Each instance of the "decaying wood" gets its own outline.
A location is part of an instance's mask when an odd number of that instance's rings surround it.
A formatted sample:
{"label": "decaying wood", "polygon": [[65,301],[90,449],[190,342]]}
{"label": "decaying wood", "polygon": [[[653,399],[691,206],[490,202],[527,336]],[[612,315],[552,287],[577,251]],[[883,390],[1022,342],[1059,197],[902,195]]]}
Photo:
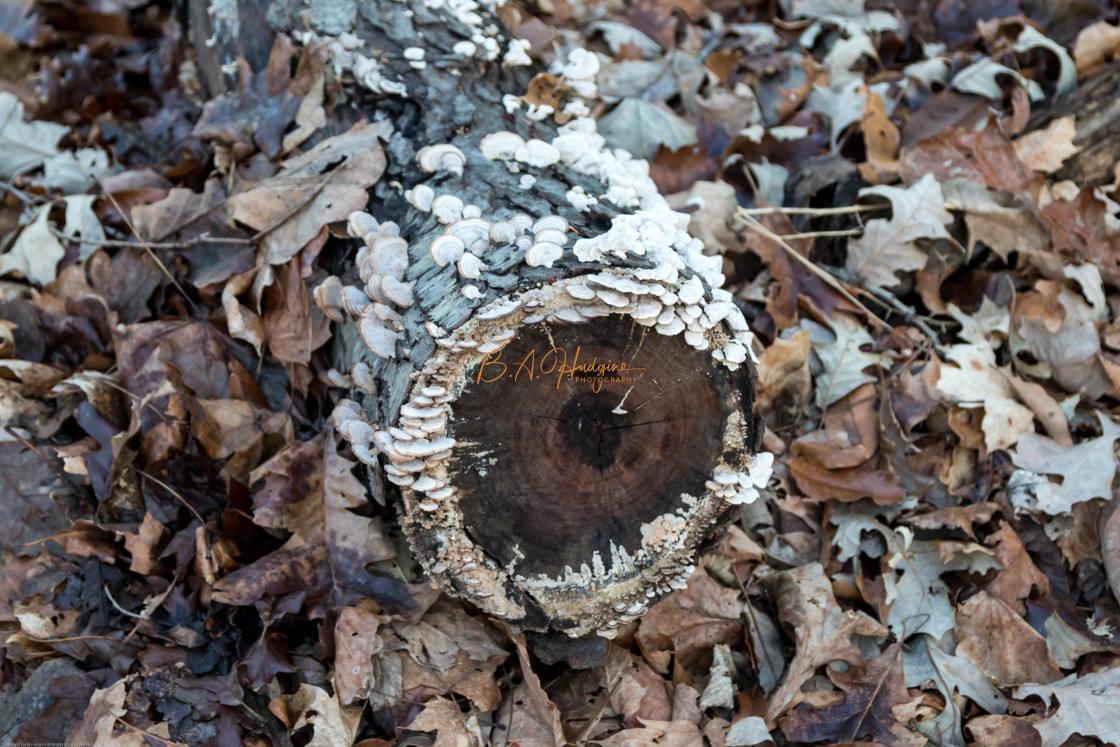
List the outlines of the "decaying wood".
{"label": "decaying wood", "polygon": [[1028,122],[1027,131],[1043,129],[1055,120],[1071,114],[1076,116],[1076,136],[1073,143],[1080,150],[1068,159],[1053,177],[1059,180],[1071,180],[1078,184],[1108,184],[1115,180],[1115,166],[1120,160],[1120,61],[1111,63],[1067,94],[1058,98],[1033,114]]}
{"label": "decaying wood", "polygon": [[[609,636],[692,573],[698,548],[766,483],[770,455],[757,455],[762,430],[751,408],[756,394],[750,332],[721,279],[719,258],[705,257],[684,229],[688,218],[668,210],[642,164],[605,152],[589,118],[559,129],[505,97],[524,93],[535,70],[501,63],[510,41],[498,33],[497,18],[480,10],[478,21],[453,3],[313,2],[306,8],[275,0],[266,13],[270,25],[309,44],[326,44],[350,89],[367,89],[348,103],[350,113],[379,120],[388,165],[366,214],[351,216],[350,232],[364,244],[317,293],[319,303],[343,324],[336,339],[339,367],[352,369],[355,391],[334,413],[335,426],[350,440],[376,495],[400,493],[403,526],[423,567],[439,586],[525,629]],[[203,53],[226,70],[244,42],[222,45],[228,14]],[[339,46],[339,34],[352,34],[347,51]]]}

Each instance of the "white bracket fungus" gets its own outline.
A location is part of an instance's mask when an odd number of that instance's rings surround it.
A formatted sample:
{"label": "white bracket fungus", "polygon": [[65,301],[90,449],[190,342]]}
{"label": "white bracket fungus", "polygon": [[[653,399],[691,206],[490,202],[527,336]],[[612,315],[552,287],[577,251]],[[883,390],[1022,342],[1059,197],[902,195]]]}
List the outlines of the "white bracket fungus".
{"label": "white bracket fungus", "polygon": [[456,176],[461,176],[466,163],[466,157],[460,149],[450,144],[439,144],[422,147],[417,154],[417,162],[423,172],[434,173],[440,171],[446,171]]}

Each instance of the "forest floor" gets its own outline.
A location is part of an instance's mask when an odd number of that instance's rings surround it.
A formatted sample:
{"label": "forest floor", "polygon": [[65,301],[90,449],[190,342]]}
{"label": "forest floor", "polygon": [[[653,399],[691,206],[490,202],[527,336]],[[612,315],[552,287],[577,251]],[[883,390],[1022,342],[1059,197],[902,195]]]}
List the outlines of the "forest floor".
{"label": "forest floor", "polygon": [[0,0],[0,742],[117,745],[603,745],[607,747],[850,744],[1003,746],[1120,744],[1120,519],[1113,496],[1120,399],[1120,211],[1117,173],[1080,184],[1061,169],[1083,147],[1078,109],[1034,127],[1030,115],[1075,90],[1120,51],[1116,6],[1103,0],[865,3],[861,0],[642,0],[591,5],[552,0],[507,3],[497,14],[541,71],[522,103],[543,106],[578,87],[609,144],[650,160],[650,174],[674,207],[692,213],[691,232],[724,258],[725,276],[757,337],[765,448],[777,455],[772,481],[688,582],[608,643],[606,659],[582,670],[541,662],[521,636],[430,588],[401,537],[394,502],[370,503],[349,450],[329,428],[329,415],[350,382],[329,363],[330,322],[309,298],[331,252],[354,250],[344,217],[310,209],[330,172],[291,180],[281,163],[324,137],[315,131],[347,86],[311,51],[281,39],[266,70],[242,75],[239,90],[204,102],[182,20],[168,4],[146,0]]}

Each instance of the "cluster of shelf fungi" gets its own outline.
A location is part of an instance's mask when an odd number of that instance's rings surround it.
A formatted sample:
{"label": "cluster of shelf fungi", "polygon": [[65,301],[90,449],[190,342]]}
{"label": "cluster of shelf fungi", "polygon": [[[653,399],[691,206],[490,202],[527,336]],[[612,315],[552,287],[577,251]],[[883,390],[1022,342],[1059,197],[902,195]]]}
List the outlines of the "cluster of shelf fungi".
{"label": "cluster of shelf fungi", "polygon": [[[708,281],[720,277],[684,230],[688,218],[662,206],[615,215],[608,229],[581,224],[582,211],[531,215],[519,210],[454,201],[451,210],[433,210],[450,191],[438,188],[440,174],[456,183],[470,181],[470,159],[456,146],[420,164],[420,172],[436,176],[437,187],[421,183],[402,193],[401,223],[358,212],[350,217],[350,234],[362,242],[350,262],[316,289],[316,300],[338,322],[355,389],[333,412],[334,427],[348,440],[378,493],[394,485],[401,497],[401,523],[425,572],[444,590],[526,630],[613,637],[621,625],[643,615],[657,598],[685,585],[701,550],[711,544],[739,505],[756,499],[769,478],[772,455],[758,452],[762,425],[752,410],[756,378],[746,321],[727,293]],[[619,246],[632,230],[646,239],[664,234],[667,247]],[[508,169],[515,160],[486,153],[479,163]]]}

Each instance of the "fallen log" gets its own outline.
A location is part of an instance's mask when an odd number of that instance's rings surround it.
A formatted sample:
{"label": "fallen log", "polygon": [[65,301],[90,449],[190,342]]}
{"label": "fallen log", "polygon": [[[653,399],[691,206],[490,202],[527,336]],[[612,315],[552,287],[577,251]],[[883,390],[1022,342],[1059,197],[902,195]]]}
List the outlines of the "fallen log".
{"label": "fallen log", "polygon": [[[332,416],[335,427],[350,441],[375,493],[400,492],[401,522],[421,565],[439,587],[527,630],[614,636],[620,625],[644,613],[655,598],[684,585],[700,550],[767,481],[772,458],[758,452],[763,428],[752,410],[756,378],[748,324],[722,283],[722,258],[703,255],[702,243],[687,234],[688,217],[670,210],[648,177],[648,164],[605,149],[592,119],[576,117],[558,129],[520,101],[533,71],[518,65],[518,45],[500,34],[495,17],[468,4],[371,2],[343,5],[312,0],[309,11],[281,13],[279,0],[267,12],[277,31],[288,31],[293,17],[311,25],[292,31],[304,44],[325,44],[348,84],[377,94],[365,110],[393,126],[384,148],[388,164],[368,211],[350,217],[349,233],[362,244],[316,292],[317,302],[340,325],[336,358],[356,385]],[[598,62],[592,55],[572,53],[557,81],[575,115],[586,109],[573,92],[593,78]],[[224,48],[222,31],[244,3],[230,5],[204,52],[227,70],[244,38]]]}
{"label": "fallen log", "polygon": [[1120,161],[1120,72],[1120,61],[1114,61],[1079,84],[1074,90],[1058,98],[1031,114],[1025,132],[1044,129],[1055,120],[1072,114],[1076,116],[1076,136],[1073,142],[1079,151],[1066,160],[1054,178],[1060,180],[1071,180],[1078,184],[1109,184],[1116,179],[1116,166]]}

